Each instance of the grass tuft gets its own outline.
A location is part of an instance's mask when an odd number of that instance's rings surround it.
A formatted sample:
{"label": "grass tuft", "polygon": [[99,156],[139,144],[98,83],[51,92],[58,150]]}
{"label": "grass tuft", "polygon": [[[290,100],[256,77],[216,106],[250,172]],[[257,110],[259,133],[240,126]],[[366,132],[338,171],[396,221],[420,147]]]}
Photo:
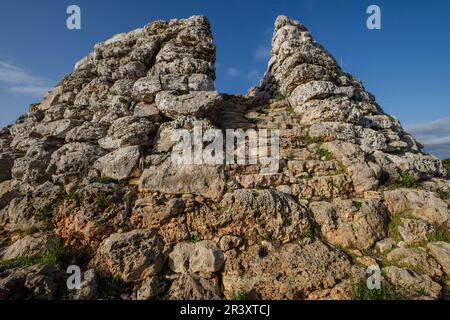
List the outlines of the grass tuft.
{"label": "grass tuft", "polygon": [[409,188],[415,188],[416,186],[416,179],[415,179],[413,174],[412,174],[408,171],[404,171],[400,173],[402,183],[404,187]]}
{"label": "grass tuft", "polygon": [[359,282],[354,284],[351,291],[350,299],[353,300],[398,300],[399,298],[397,294],[394,290],[390,285],[386,283],[382,283],[381,288],[379,289],[368,289],[366,281],[362,280]]}

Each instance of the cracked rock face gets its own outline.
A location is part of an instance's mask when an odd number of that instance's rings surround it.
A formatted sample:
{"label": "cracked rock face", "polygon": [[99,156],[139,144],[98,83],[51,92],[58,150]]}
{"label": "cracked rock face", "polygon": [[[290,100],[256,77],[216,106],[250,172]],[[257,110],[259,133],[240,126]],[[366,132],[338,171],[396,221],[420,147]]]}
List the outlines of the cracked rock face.
{"label": "cracked rock face", "polygon": [[[215,48],[209,22],[204,16],[194,16],[187,19],[161,20],[95,45],[93,52],[77,63],[73,72],[64,77],[40,103],[35,104],[13,124],[0,131],[0,298],[60,299],[67,263],[80,265],[82,273],[81,288],[72,295],[77,299],[119,298],[124,299],[223,299],[240,298],[263,299],[354,299],[354,286],[364,280],[366,267],[378,264],[382,269],[383,283],[401,297],[408,299],[448,299],[449,251],[449,203],[450,181],[440,160],[421,151],[423,146],[404,130],[398,120],[386,114],[359,80],[341,69],[331,54],[315,41],[305,25],[284,16],[277,17],[272,42],[272,52],[265,77],[245,96],[229,95],[215,91]],[[184,163],[173,161],[174,152],[180,151],[176,137],[179,132],[194,138],[199,128],[204,132],[225,132],[229,129],[279,130],[278,171],[267,175],[265,163],[204,162],[208,155],[195,156],[195,148],[188,148],[195,161]],[[212,140],[200,139],[200,150],[207,147]],[[63,248],[50,246],[57,239]],[[118,292],[105,290],[112,284]],[[42,259],[54,255],[56,260]],[[22,264],[31,260],[32,266]]]}

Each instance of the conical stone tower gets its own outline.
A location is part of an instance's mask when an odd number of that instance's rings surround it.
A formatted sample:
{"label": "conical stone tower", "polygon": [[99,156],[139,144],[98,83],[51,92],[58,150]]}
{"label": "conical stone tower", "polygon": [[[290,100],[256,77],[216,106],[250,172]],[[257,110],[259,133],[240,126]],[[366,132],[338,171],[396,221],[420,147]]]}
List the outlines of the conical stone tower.
{"label": "conical stone tower", "polygon": [[[108,279],[120,277],[124,289],[107,298],[146,299],[198,299],[237,298],[287,299],[356,298],[363,292],[367,266],[383,268],[382,290],[370,293],[384,297],[445,298],[450,264],[448,225],[450,184],[441,161],[421,151],[422,145],[403,130],[397,119],[385,114],[358,80],[341,70],[333,57],[314,41],[307,29],[298,22],[281,16],[276,19],[271,59],[264,79],[244,97],[215,92],[215,49],[209,23],[205,17],[195,16],[184,20],[158,21],[100,44],[38,104],[32,105],[28,113],[0,132],[0,299],[15,296],[20,292],[25,298],[62,298],[61,292],[67,292],[65,269],[69,264],[78,264],[83,272],[82,289],[71,293],[78,299],[104,298]],[[172,159],[178,142],[172,138],[181,132],[195,140],[198,133],[225,133],[231,129],[258,133],[278,131],[279,135],[279,155],[274,155],[277,170],[267,175],[263,161],[249,163],[207,162],[204,153],[190,161],[176,164]],[[210,140],[200,140],[200,150]]]}

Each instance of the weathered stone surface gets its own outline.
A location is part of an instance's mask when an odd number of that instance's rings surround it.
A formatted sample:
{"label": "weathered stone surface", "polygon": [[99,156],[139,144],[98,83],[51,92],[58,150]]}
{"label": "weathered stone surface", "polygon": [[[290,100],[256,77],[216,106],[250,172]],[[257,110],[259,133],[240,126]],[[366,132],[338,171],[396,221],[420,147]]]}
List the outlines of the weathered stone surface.
{"label": "weathered stone surface", "polygon": [[366,200],[362,202],[349,200],[335,199],[332,203],[326,202],[318,202],[310,204],[310,208],[314,218],[326,240],[335,245],[342,246],[347,248],[364,250],[369,248],[387,235],[387,211],[384,205],[380,201],[374,200]]}
{"label": "weathered stone surface", "polygon": [[222,96],[219,93],[210,91],[194,91],[188,94],[178,95],[173,92],[164,91],[157,94],[156,99],[156,105],[160,112],[170,118],[175,119],[182,116],[186,116],[190,115],[198,117],[206,116],[219,107],[222,100]]}
{"label": "weathered stone surface", "polygon": [[153,276],[146,279],[145,279],[137,290],[136,293],[136,299],[139,300],[149,300],[157,298],[164,293],[167,287],[167,283],[162,279],[158,276]]}
{"label": "weathered stone surface", "polygon": [[301,299],[311,292],[319,289],[332,287],[349,273],[350,264],[346,257],[342,254],[319,241],[308,244],[301,244],[297,242],[289,243],[280,248],[261,245],[255,245],[243,254],[238,254],[234,251],[230,251],[226,258],[227,262],[223,274],[223,283],[226,297],[231,297],[236,293],[250,294],[255,293],[262,299]]}
{"label": "weathered stone surface", "polygon": [[384,197],[387,205],[391,213],[402,213],[406,211],[413,216],[426,221],[432,224],[441,224],[448,221],[449,217],[448,205],[433,193],[428,191],[422,190],[400,189],[395,190],[384,191]]}
{"label": "weathered stone surface", "polygon": [[[37,265],[24,268],[19,268],[9,269],[0,273],[0,299],[5,300],[19,296],[22,299],[47,300],[52,299],[58,288],[58,284],[63,280],[64,274],[62,270],[57,267],[48,265]],[[24,295],[25,291],[25,297],[20,296]]]}
{"label": "weathered stone surface", "polygon": [[202,278],[201,276],[194,274],[180,274],[173,282],[169,290],[168,295],[169,299],[174,300],[216,300],[220,299],[220,291],[218,281],[216,278],[208,279]]}
{"label": "weathered stone surface", "polygon": [[138,280],[143,279],[149,276],[158,274],[162,269],[164,262],[164,258],[162,254],[163,244],[160,238],[155,232],[147,230],[135,230],[127,233],[120,233],[112,234],[110,237],[103,241],[98,250],[95,259],[95,264],[100,268],[107,270],[113,274],[121,276],[125,280]]}
{"label": "weathered stone surface", "polygon": [[74,128],[67,133],[65,138],[67,142],[89,142],[87,141],[95,142],[100,139],[106,135],[107,129],[102,125],[97,123],[89,122],[84,122],[82,125]]}
{"label": "weathered stone surface", "polygon": [[417,243],[422,241],[426,241],[429,235],[435,231],[434,227],[428,223],[424,221],[415,219],[406,219],[402,218],[402,225],[398,225],[398,231],[400,235],[405,243]]}
{"label": "weathered stone surface", "polygon": [[[366,266],[390,265],[382,285],[390,281],[403,297],[414,299],[444,299],[448,292],[449,252],[447,241],[428,243],[431,239],[445,239],[448,225],[448,196],[450,189],[447,173],[440,159],[421,151],[424,146],[403,130],[399,120],[386,114],[359,80],[342,70],[330,53],[314,40],[307,28],[298,22],[281,15],[276,20],[268,69],[258,87],[251,88],[246,96],[217,93],[214,88],[216,55],[210,26],[206,17],[194,16],[187,19],[159,20],[96,45],[91,53],[76,64],[73,72],[65,76],[41,103],[35,104],[13,124],[0,131],[0,259],[7,259],[39,253],[55,235],[65,244],[84,251],[81,288],[73,292],[75,300],[104,298],[104,279],[119,277],[126,281],[120,299],[213,299],[245,297],[253,299],[349,299],[355,284],[366,279]],[[242,165],[208,161],[211,134],[225,134],[227,129],[253,129],[260,133],[279,134],[279,150],[268,150],[280,169],[274,174],[265,174],[264,141],[259,140],[257,163]],[[0,268],[0,299],[60,299],[68,277],[58,267],[42,266],[15,268],[4,266]],[[181,148],[180,142],[190,142],[196,151],[203,145],[203,159],[179,158],[193,150]],[[392,189],[404,181],[406,171],[417,182],[408,189]]]}
{"label": "weathered stone surface", "polygon": [[118,149],[106,155],[99,159],[94,163],[94,167],[100,171],[102,176],[118,180],[125,180],[133,176],[135,170],[139,162],[141,152],[139,146],[131,146]]}
{"label": "weathered stone surface", "polygon": [[247,189],[241,189],[225,195],[220,205],[221,209],[216,211],[208,210],[203,208],[188,215],[188,221],[191,229],[195,230],[202,235],[210,235],[211,230],[215,230],[214,235],[223,236],[231,233],[235,235],[245,236],[251,242],[259,242],[264,238],[268,238],[285,243],[312,233],[312,225],[308,213],[308,209],[303,205],[297,203],[288,195],[280,193],[274,190],[263,190],[259,192]]}
{"label": "weathered stone surface", "polygon": [[180,117],[173,121],[163,123],[158,130],[155,139],[154,148],[156,152],[166,152],[171,151],[174,146],[180,141],[180,137],[176,134],[179,129],[188,130],[192,137],[194,127],[201,128],[203,132],[209,129],[213,129],[214,127],[211,122],[206,119],[199,119],[192,116],[184,116]]}
{"label": "weathered stone surface", "polygon": [[446,274],[450,274],[450,244],[447,242],[439,241],[441,242],[429,243],[427,246],[430,252],[443,268]]}
{"label": "weathered stone surface", "polygon": [[114,150],[122,147],[136,145],[146,146],[150,144],[152,140],[152,135],[156,130],[156,126],[151,122],[145,118],[142,118],[129,116],[118,119],[112,123],[111,127],[109,128],[107,136],[100,140],[99,141],[99,145],[106,150]]}
{"label": "weathered stone surface", "polygon": [[419,273],[428,275],[433,278],[438,277],[444,275],[440,266],[433,257],[428,254],[425,250],[414,248],[397,248],[390,252],[387,256],[387,260],[397,266],[402,267],[409,268],[413,270],[417,270]]}
{"label": "weathered stone surface", "polygon": [[75,290],[74,295],[74,300],[93,300],[97,297],[99,288],[98,278],[94,269],[90,269],[82,273],[81,281],[80,284],[80,288]]}
{"label": "weathered stone surface", "polygon": [[160,113],[155,104],[151,104],[144,102],[139,102],[135,107],[134,112],[134,116],[137,117],[144,117],[148,119],[153,122],[161,121],[160,120]]}
{"label": "weathered stone surface", "polygon": [[74,143],[70,143],[66,144],[52,154],[50,162],[46,172],[59,176],[81,175],[86,174],[96,160],[104,155],[105,151],[95,145],[87,143]]}
{"label": "weathered stone surface", "polygon": [[35,130],[37,134],[41,135],[45,137],[50,137],[54,138],[65,139],[68,132],[73,128],[81,124],[79,121],[67,119],[60,120],[54,121],[47,123],[42,123],[36,126]]}
{"label": "weathered stone surface", "polygon": [[211,273],[219,271],[222,267],[224,263],[224,257],[222,252],[218,249],[214,243],[206,241],[196,243],[183,243],[177,244],[169,255],[169,266],[174,272],[181,273],[194,273],[198,272],[205,273]]}
{"label": "weathered stone surface", "polygon": [[102,240],[106,238],[112,233],[117,232],[125,223],[128,212],[125,196],[125,190],[116,190],[116,186],[112,184],[107,185],[98,183],[93,183],[79,189],[73,196],[67,198],[59,208],[55,218],[56,232],[61,237],[71,244],[76,245],[80,244],[97,247]]}
{"label": "weathered stone surface", "polygon": [[420,294],[417,292],[424,292],[428,296],[434,298],[438,298],[441,292],[442,288],[439,284],[433,281],[429,276],[425,275],[420,275],[413,271],[408,269],[404,269],[393,266],[384,269],[387,277],[389,281],[395,285],[400,287],[404,289],[413,296]]}
{"label": "weathered stone surface", "polygon": [[42,252],[45,250],[48,242],[48,237],[44,234],[40,233],[38,234],[28,235],[16,241],[8,247],[6,249],[3,253],[1,257],[2,260],[11,260],[23,256],[33,256]]}
{"label": "weathered stone surface", "polygon": [[15,160],[14,165],[11,169],[12,177],[15,179],[34,184],[35,183],[42,183],[48,179],[48,175],[46,171],[48,165],[51,159],[51,155],[56,149],[44,141],[39,140],[30,145],[24,157]]}
{"label": "weathered stone surface", "polygon": [[140,101],[144,101],[148,103],[152,103],[157,93],[162,90],[162,85],[159,77],[154,76],[150,76],[145,78],[142,78],[135,82],[133,88],[133,95],[136,99]]}
{"label": "weathered stone surface", "polygon": [[170,194],[195,194],[204,196],[216,200],[221,197],[224,187],[224,182],[223,168],[219,166],[189,165],[184,165],[178,166],[169,159],[158,166],[152,166],[144,171],[140,179],[139,188],[140,192],[158,192]]}
{"label": "weathered stone surface", "polygon": [[55,204],[60,200],[62,188],[49,182],[47,182],[28,192],[21,193],[19,189],[17,195],[4,209],[0,211],[0,223],[7,231],[25,231],[38,228],[37,229],[45,227],[43,221],[36,216],[39,212],[49,214],[51,214]]}

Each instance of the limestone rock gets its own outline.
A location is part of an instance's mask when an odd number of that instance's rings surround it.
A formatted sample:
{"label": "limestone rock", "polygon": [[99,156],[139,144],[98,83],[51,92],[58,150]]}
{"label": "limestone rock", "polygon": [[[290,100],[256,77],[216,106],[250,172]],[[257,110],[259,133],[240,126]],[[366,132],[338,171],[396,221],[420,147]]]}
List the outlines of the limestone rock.
{"label": "limestone rock", "polygon": [[278,249],[259,245],[252,246],[246,253],[240,255],[233,251],[226,257],[227,261],[223,275],[223,283],[226,297],[231,297],[236,293],[248,294],[255,293],[262,299],[301,299],[311,292],[319,289],[332,287],[347,275],[350,265],[346,257],[319,241],[309,244],[302,244],[296,242],[289,243]]}
{"label": "limestone rock", "polygon": [[222,97],[219,93],[211,91],[194,91],[188,94],[178,95],[168,91],[162,91],[156,95],[156,105],[160,112],[166,116],[173,119],[183,116],[191,115],[197,117],[205,117],[219,107]]}
{"label": "limestone rock", "polygon": [[99,288],[98,282],[98,278],[94,269],[90,269],[82,273],[80,288],[75,290],[74,299],[77,300],[93,300],[97,297]]}
{"label": "limestone rock", "polygon": [[106,155],[99,159],[94,163],[94,167],[100,171],[102,176],[107,177],[118,180],[125,180],[133,176],[133,174],[139,162],[141,152],[139,146],[131,146],[118,149]]}
{"label": "limestone rock", "polygon": [[168,293],[168,297],[172,300],[216,300],[220,299],[220,291],[217,279],[206,279],[196,274],[181,274],[173,282],[170,288]]}
{"label": "limestone rock", "polygon": [[310,208],[314,218],[326,240],[335,245],[342,246],[347,248],[363,250],[368,249],[387,235],[387,214],[386,209],[380,201],[374,200],[368,200],[361,202],[349,200],[335,199],[332,203],[324,202],[311,203]]}
{"label": "limestone rock", "polygon": [[154,124],[145,118],[142,118],[129,116],[118,119],[112,123],[111,127],[109,128],[107,136],[99,140],[99,145],[106,150],[114,150],[123,147],[135,145],[148,146],[152,140],[152,134],[157,130]]}
{"label": "limestone rock", "polygon": [[446,274],[450,274],[450,247],[449,243],[441,241],[440,242],[430,243],[428,244],[428,248],[430,252],[435,258],[443,268]]}
{"label": "limestone rock", "polygon": [[102,242],[97,252],[95,263],[100,267],[116,275],[120,275],[125,280],[138,280],[149,276],[158,274],[162,269],[164,262],[164,258],[162,254],[163,244],[161,240],[157,234],[148,230],[135,230],[127,233],[119,233],[113,234]]}
{"label": "limestone rock", "polygon": [[174,272],[181,273],[194,273],[198,272],[203,273],[211,273],[219,271],[222,267],[224,263],[224,257],[221,251],[212,242],[204,241],[197,243],[183,243],[177,244],[169,255],[169,266]]}
{"label": "limestone rock", "polygon": [[139,190],[142,192],[158,192],[170,194],[195,194],[204,196],[216,200],[221,197],[224,187],[224,180],[223,169],[219,166],[185,165],[178,166],[169,159],[157,166],[152,166],[144,170],[139,183]]}
{"label": "limestone rock", "polygon": [[388,279],[391,283],[404,289],[411,295],[417,295],[419,291],[424,292],[428,296],[434,298],[438,298],[440,294],[442,289],[440,285],[432,280],[429,276],[425,275],[420,275],[413,271],[408,269],[404,269],[393,266],[385,268],[385,272]]}
{"label": "limestone rock", "polygon": [[438,277],[443,275],[442,269],[435,259],[429,255],[426,251],[420,249],[410,248],[397,248],[390,252],[387,256],[387,260],[394,264],[398,266],[409,268],[413,270],[416,270],[422,274],[425,274],[433,278]]}
{"label": "limestone rock", "polygon": [[422,190],[398,189],[397,190],[385,191],[384,196],[387,205],[391,213],[402,213],[408,210],[413,216],[426,221],[432,224],[441,224],[448,221],[449,217],[448,205],[433,193],[428,191]]}

